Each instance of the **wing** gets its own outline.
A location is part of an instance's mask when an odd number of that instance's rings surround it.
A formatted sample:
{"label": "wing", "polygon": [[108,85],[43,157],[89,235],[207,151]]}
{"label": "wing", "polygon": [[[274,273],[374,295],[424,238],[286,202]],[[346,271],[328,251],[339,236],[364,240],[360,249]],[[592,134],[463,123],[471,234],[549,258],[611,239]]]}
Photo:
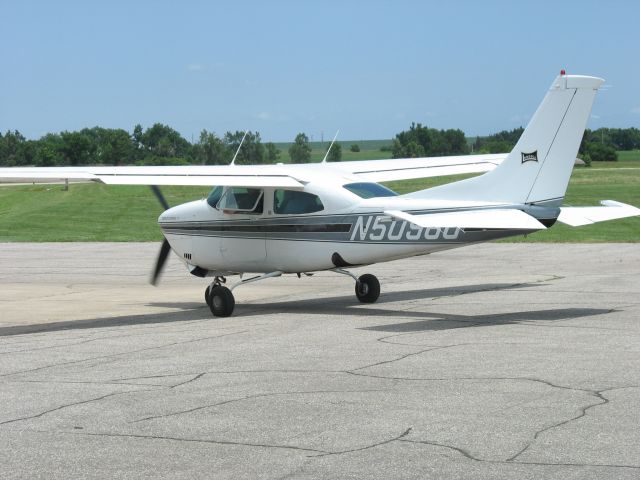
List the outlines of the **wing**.
{"label": "wing", "polygon": [[264,187],[303,189],[303,184],[285,171],[282,167],[277,165],[249,166],[237,165],[239,166],[169,166],[95,167],[62,167],[0,168],[0,179],[25,180],[41,179],[46,180],[68,179],[94,181],[112,185],[179,185],[208,186],[219,185],[223,186]]}
{"label": "wing", "polygon": [[346,174],[358,176],[367,181],[380,182],[421,178],[468,173],[482,173],[493,169],[506,158],[507,154],[487,154],[485,155],[473,155],[400,159],[357,161],[334,162],[327,165]]}
{"label": "wing", "polygon": [[603,221],[630,217],[640,215],[640,209],[633,206],[611,200],[603,200],[600,207],[560,207],[561,212],[557,220],[571,226],[579,226],[586,225]]}
{"label": "wing", "polygon": [[320,164],[270,165],[250,166],[246,165],[222,166],[144,166],[98,167],[83,166],[75,167],[32,167],[0,168],[0,179],[49,180],[68,179],[94,181],[107,184],[130,185],[147,185],[242,186],[246,187],[303,188],[304,182],[310,181],[316,173],[323,170],[342,176],[355,177],[374,182],[420,178],[467,173],[476,173],[485,172],[494,168],[505,158],[506,154],[460,156],[337,162]]}

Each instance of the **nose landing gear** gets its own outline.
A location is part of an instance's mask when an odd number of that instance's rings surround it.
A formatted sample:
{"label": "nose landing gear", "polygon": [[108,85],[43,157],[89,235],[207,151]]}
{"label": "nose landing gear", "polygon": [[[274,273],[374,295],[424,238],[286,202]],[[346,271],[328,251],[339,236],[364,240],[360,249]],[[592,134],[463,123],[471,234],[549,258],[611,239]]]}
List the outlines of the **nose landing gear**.
{"label": "nose landing gear", "polygon": [[249,283],[279,276],[284,272],[276,271],[242,280],[233,285],[230,289],[221,284],[226,283],[226,278],[221,276],[216,276],[213,282],[205,289],[205,300],[213,315],[217,317],[227,317],[232,314],[235,306],[235,301],[232,290],[239,286]]}
{"label": "nose landing gear", "polygon": [[227,317],[232,314],[235,306],[235,300],[231,290],[221,284],[226,283],[226,277],[215,277],[214,281],[205,289],[205,300],[211,311],[214,316],[223,317]]}

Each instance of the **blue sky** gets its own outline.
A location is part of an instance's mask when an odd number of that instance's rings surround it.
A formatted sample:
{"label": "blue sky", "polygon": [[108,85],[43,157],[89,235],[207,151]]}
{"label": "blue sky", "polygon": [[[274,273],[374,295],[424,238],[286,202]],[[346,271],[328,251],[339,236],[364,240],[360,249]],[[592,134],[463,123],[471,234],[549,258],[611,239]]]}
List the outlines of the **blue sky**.
{"label": "blue sky", "polygon": [[156,122],[169,124],[191,140],[204,128],[222,135],[227,130],[258,130],[264,141],[290,141],[300,131],[316,139],[330,139],[338,128],[341,140],[390,138],[414,121],[436,128],[460,128],[469,135],[486,134],[525,125],[561,67],[569,73],[590,74],[606,78],[606,88],[598,94],[589,127],[640,127],[640,2],[630,1],[337,1],[108,1],[4,1],[0,17],[0,130],[17,129],[32,139],[45,133],[99,126],[131,130],[137,122],[147,127]]}

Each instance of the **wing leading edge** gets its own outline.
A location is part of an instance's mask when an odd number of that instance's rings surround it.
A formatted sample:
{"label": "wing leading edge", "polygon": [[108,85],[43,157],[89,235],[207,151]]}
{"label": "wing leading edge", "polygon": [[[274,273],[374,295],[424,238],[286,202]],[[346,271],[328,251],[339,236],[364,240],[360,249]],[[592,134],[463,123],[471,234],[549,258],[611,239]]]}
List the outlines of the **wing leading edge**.
{"label": "wing leading edge", "polygon": [[312,179],[316,173],[323,171],[341,176],[358,177],[365,181],[378,182],[421,178],[468,173],[481,173],[491,170],[501,163],[506,154],[460,156],[336,162],[321,164],[257,165],[166,166],[78,167],[26,167],[0,168],[0,179],[49,180],[59,180],[68,179],[94,181],[114,185],[158,185],[231,186],[297,188],[303,188],[304,182]]}

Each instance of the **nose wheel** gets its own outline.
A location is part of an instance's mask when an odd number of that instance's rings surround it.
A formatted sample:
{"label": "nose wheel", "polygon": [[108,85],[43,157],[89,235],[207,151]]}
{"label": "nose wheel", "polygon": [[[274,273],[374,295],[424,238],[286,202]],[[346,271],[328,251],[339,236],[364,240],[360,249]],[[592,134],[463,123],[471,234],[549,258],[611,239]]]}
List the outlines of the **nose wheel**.
{"label": "nose wheel", "polygon": [[205,300],[213,315],[219,317],[227,317],[232,314],[235,306],[235,299],[230,289],[220,284],[225,281],[224,277],[217,279],[205,289]]}
{"label": "nose wheel", "polygon": [[232,314],[235,306],[235,300],[231,290],[224,286],[220,285],[210,285],[205,292],[205,299],[213,315],[219,317],[227,317]]}

